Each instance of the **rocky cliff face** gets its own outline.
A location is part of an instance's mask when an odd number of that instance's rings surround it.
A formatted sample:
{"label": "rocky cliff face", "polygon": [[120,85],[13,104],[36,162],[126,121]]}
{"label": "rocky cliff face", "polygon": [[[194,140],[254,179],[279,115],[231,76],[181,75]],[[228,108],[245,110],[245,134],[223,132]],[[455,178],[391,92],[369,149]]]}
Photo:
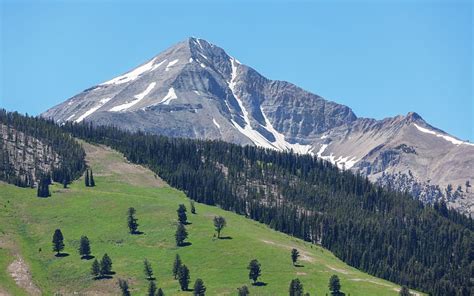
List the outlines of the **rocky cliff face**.
{"label": "rocky cliff face", "polygon": [[39,179],[42,174],[50,173],[54,167],[59,167],[60,163],[60,158],[57,153],[52,150],[52,147],[31,136],[28,136],[21,132],[17,131],[0,123],[0,150],[1,154],[0,161],[0,169],[1,179],[20,186],[28,186],[32,187],[36,185]]}
{"label": "rocky cliff face", "polygon": [[[466,185],[466,181],[473,182],[474,145],[457,139],[431,126],[415,113],[380,120],[357,118],[350,108],[324,99],[287,82],[270,80],[227,54],[224,50],[202,39],[190,38],[179,43],[136,68],[120,76],[90,88],[43,113],[43,117],[52,118],[59,123],[67,121],[81,122],[85,120],[104,125],[113,125],[133,131],[138,130],[175,137],[183,137],[205,139],[219,139],[243,145],[256,145],[267,148],[300,153],[311,153],[332,162],[342,169],[350,169],[366,175],[374,182],[409,191],[415,196],[427,202],[442,198],[450,199],[450,204],[465,212],[474,211],[474,196]],[[458,194],[454,197],[446,191],[450,184]]]}

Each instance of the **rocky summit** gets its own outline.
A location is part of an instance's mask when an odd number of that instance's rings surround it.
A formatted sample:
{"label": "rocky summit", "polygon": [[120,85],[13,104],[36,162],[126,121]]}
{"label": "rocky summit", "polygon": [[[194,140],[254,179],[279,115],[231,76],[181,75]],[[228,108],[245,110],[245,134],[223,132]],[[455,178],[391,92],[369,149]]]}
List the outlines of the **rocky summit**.
{"label": "rocky summit", "polygon": [[349,107],[330,101],[302,89],[288,82],[268,79],[228,54],[221,48],[202,39],[190,38],[175,45],[129,72],[87,89],[43,113],[42,117],[54,119],[57,123],[86,121],[101,125],[112,125],[132,131],[141,131],[174,137],[205,139],[218,139],[243,145],[255,145],[267,148],[298,153],[309,153],[331,162],[340,168],[364,174],[372,181],[391,188],[409,192],[416,198],[428,203],[443,199],[451,206],[466,214],[472,213],[474,209],[474,194],[471,185],[474,178],[474,144],[456,138],[439,129],[432,126],[415,113],[380,120],[357,117]]}

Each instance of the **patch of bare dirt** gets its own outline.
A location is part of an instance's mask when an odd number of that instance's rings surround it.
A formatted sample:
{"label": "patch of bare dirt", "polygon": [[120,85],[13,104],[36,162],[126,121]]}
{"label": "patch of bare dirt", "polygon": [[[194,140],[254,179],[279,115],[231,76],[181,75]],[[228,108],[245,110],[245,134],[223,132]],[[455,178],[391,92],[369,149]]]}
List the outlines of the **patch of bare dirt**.
{"label": "patch of bare dirt", "polygon": [[7,269],[9,273],[19,287],[23,288],[30,295],[42,295],[42,294],[38,287],[33,283],[30,271],[28,266],[21,256],[17,255],[15,260],[9,265]]}
{"label": "patch of bare dirt", "polygon": [[95,176],[109,176],[114,175],[117,180],[123,182],[133,185],[148,187],[163,187],[167,185],[162,179],[150,170],[142,166],[130,163],[122,154],[104,145],[95,145],[82,141],[80,141],[86,153],[86,161],[92,169]]}
{"label": "patch of bare dirt", "polygon": [[315,261],[315,258],[311,256],[311,254],[310,253],[299,249],[295,246],[290,246],[282,244],[277,243],[272,241],[262,239],[261,241],[265,243],[277,246],[290,250],[294,248],[298,249],[298,250],[300,254],[300,258],[302,261],[313,262]]}
{"label": "patch of bare dirt", "polygon": [[325,266],[332,270],[346,275],[350,273],[349,271],[344,269],[338,268],[332,267],[334,266],[327,265]]}

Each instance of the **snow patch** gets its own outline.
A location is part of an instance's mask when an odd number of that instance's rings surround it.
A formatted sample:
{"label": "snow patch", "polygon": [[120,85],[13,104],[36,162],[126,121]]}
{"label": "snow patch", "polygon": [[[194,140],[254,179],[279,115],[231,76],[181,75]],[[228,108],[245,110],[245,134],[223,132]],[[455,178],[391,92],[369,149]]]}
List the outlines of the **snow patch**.
{"label": "snow patch", "polygon": [[148,95],[155,86],[157,82],[153,82],[148,85],[148,86],[143,92],[138,94],[134,96],[135,100],[126,103],[121,105],[116,106],[110,109],[109,111],[113,112],[117,112],[126,110],[130,108],[139,102],[147,95]]}
{"label": "snow patch", "polygon": [[346,157],[340,156],[337,160],[332,152],[329,156],[323,156],[322,153],[326,150],[329,145],[330,144],[322,144],[320,148],[316,155],[320,158],[330,162],[335,165],[340,169],[349,169],[353,167],[359,160],[354,156],[348,156]]}
{"label": "snow patch", "polygon": [[84,119],[92,114],[100,108],[109,101],[112,99],[110,98],[104,98],[99,101],[99,104],[93,107],[87,111],[74,121],[77,123],[78,123],[84,120]]}
{"label": "snow patch", "polygon": [[200,95],[200,92],[196,90],[194,90],[194,92],[196,95]]}
{"label": "snow patch", "polygon": [[168,65],[166,67],[165,71],[169,71],[171,67],[175,65],[179,60],[180,59],[176,59],[168,63]]}
{"label": "snow patch", "polygon": [[200,55],[207,60],[209,60],[207,56],[206,56],[201,53],[198,54]]}
{"label": "snow patch", "polygon": [[189,59],[189,63],[191,63],[195,60],[192,58],[191,58]]}
{"label": "snow patch", "polygon": [[213,120],[214,125],[220,129],[220,126],[215,119],[214,117]]}
{"label": "snow patch", "polygon": [[69,121],[77,114],[72,114],[72,115],[68,117],[65,121]]}
{"label": "snow patch", "polygon": [[452,143],[452,144],[459,145],[463,145],[461,144],[467,145],[474,146],[474,143],[465,142],[457,139],[453,137],[437,133],[436,132],[422,127],[414,123],[414,126],[420,131],[424,133],[435,135],[437,137],[443,138],[443,139]]}
{"label": "snow patch", "polygon": [[200,65],[202,68],[206,68],[206,65],[202,63],[200,63]]}
{"label": "snow patch", "polygon": [[146,63],[123,75],[117,77],[111,80],[105,82],[100,85],[118,84],[122,84],[136,79],[142,74],[148,71],[153,70],[160,66],[162,64],[155,65],[156,67],[154,68],[154,63],[156,59],[157,58],[153,58],[153,59]]}
{"label": "snow patch", "polygon": [[173,99],[177,99],[177,97],[174,88],[171,87],[168,92],[166,96],[163,98],[159,104],[169,105],[169,104]]}

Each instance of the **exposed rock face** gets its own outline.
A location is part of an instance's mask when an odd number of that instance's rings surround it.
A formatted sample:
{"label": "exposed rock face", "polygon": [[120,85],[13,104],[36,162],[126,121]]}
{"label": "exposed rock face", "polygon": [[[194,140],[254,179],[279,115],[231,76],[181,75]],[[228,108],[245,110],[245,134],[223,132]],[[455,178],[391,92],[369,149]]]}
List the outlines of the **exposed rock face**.
{"label": "exposed rock face", "polygon": [[42,174],[51,172],[53,167],[59,167],[60,163],[60,157],[52,150],[51,146],[45,144],[33,137],[27,136],[23,133],[7,127],[6,125],[0,124],[0,151],[2,154],[0,157],[0,173],[4,175],[1,179],[9,181],[19,186],[35,186],[37,182]]}
{"label": "exposed rock face", "polygon": [[[219,139],[243,145],[255,145],[278,150],[292,150],[299,153],[312,153],[336,164],[342,169],[351,169],[367,175],[372,181],[412,192],[416,196],[427,202],[444,197],[450,199],[450,204],[466,212],[474,211],[474,196],[466,187],[466,181],[473,182],[474,145],[457,139],[431,126],[415,113],[379,120],[356,117],[350,108],[324,99],[287,82],[269,80],[229,55],[222,49],[201,39],[190,38],[175,45],[144,64],[118,77],[91,88],[44,112],[42,116],[55,119],[58,123],[69,121],[80,122],[84,120],[103,125],[113,125],[133,131],[139,130],[168,136],[207,139]],[[449,198],[446,192],[447,184],[451,184],[459,194]],[[462,192],[456,190],[460,185]]]}

